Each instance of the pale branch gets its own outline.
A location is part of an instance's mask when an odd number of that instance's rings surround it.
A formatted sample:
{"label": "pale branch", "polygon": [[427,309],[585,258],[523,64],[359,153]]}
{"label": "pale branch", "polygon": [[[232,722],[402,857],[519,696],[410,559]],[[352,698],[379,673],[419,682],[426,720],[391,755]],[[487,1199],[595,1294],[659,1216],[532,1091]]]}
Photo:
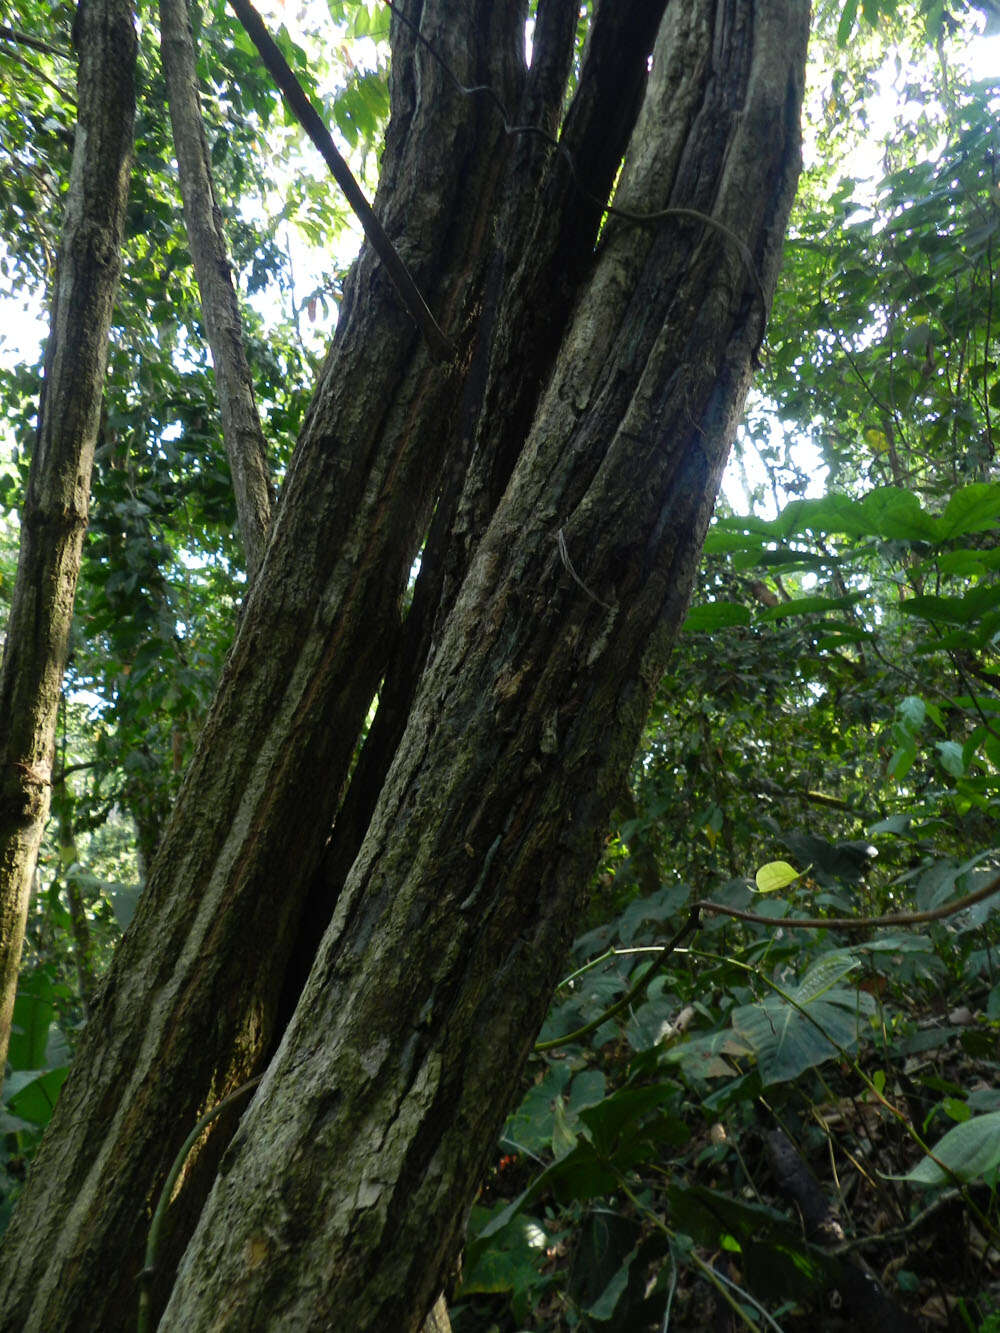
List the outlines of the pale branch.
{"label": "pale branch", "polygon": [[387,235],[345,160],[336,147],[326,126],[249,0],[230,0],[231,5],[289,106],[313,143],[320,152],[359,220],[370,243],[389,274],[406,309],[419,326],[429,346],[440,360],[450,360],[455,353],[453,344],[437,323],[400,255]]}
{"label": "pale branch", "polygon": [[187,0],[160,0],[161,49],[187,236],[197,278],[204,321],[215,370],[223,435],[230,466],[248,578],[252,582],[262,562],[270,525],[273,500],[266,445],[254,394],[253,381],[243,339],[242,318],[232,278],[221,214],[216,201],[210,159],[197,88],[196,60]]}

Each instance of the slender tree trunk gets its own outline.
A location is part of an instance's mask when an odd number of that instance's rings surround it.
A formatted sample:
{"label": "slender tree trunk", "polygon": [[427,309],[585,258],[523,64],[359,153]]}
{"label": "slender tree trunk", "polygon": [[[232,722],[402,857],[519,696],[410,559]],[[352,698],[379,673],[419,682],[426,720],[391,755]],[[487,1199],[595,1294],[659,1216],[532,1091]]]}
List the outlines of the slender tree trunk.
{"label": "slender tree trunk", "polygon": [[[333,914],[294,1017],[203,1211],[225,1125],[194,1162],[178,1197],[158,1297],[173,1291],[162,1328],[416,1330],[429,1309],[561,964],[575,911],[686,599],[760,338],[798,168],[798,123],[808,6],[805,0],[701,0],[666,6],[649,77],[647,57],[663,3],[629,0],[600,4],[578,89],[559,142],[579,147],[571,161],[536,134],[503,132],[507,126],[558,124],[576,14],[575,0],[540,0],[532,70],[523,69],[523,4],[413,0],[402,8],[466,88],[488,83],[499,99],[462,92],[407,23],[394,19],[392,111],[377,208],[441,325],[460,346],[451,366],[434,366],[367,252],[348,281],[340,326],[293,462],[265,561],[251,591],[221,686],[132,927],[121,944],[14,1221],[0,1271],[3,1330],[129,1328],[144,1217],[197,1110],[263,1067],[326,920]],[[419,619],[406,622],[427,661],[419,686],[403,681],[372,772],[380,795],[354,866],[327,875],[321,856],[367,707],[387,663],[404,675],[396,602],[436,501]],[[655,221],[610,217],[595,251],[601,207],[627,147],[615,206]],[[200,1217],[176,1284],[170,1267]],[[316,929],[302,930],[304,900],[311,888]]]}
{"label": "slender tree trunk", "polygon": [[198,96],[195,53],[186,0],[159,0],[161,48],[188,241],[198,282],[205,327],[213,358],[223,432],[233,483],[240,530],[245,553],[248,579],[252,581],[260,565],[270,523],[272,500],[266,448],[255,400],[252,378],[243,342],[241,317],[228,258],[221,214],[215,198],[210,161]]}
{"label": "slender tree trunk", "polygon": [[6,1062],[12,1012],[33,872],[49,809],[56,720],[89,502],[90,477],[99,424],[112,311],[118,285],[133,126],[135,41],[130,0],[90,0],[80,8],[74,31],[79,54],[77,130],[52,305],[37,434],[21,523],[20,553],[0,674],[0,1071]]}

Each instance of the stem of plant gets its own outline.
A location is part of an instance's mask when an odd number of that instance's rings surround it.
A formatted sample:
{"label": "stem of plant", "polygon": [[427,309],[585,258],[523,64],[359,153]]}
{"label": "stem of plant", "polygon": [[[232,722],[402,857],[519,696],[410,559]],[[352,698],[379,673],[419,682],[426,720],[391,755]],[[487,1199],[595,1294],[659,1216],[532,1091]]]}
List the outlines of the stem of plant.
{"label": "stem of plant", "polygon": [[264,1075],[259,1075],[238,1087],[198,1120],[178,1151],[160,1193],[149,1230],[143,1268],[139,1275],[140,1288],[137,1333],[151,1333],[152,1301],[152,1280],[155,1274],[155,1266],[160,1234],[175,1184],[194,1145],[206,1127],[234,1102],[258,1085]]}

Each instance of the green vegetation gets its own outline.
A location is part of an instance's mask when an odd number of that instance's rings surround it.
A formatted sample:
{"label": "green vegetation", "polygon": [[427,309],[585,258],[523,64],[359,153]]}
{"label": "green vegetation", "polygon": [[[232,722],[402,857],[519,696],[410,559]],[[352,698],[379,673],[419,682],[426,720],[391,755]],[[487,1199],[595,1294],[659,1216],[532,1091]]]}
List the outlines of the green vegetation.
{"label": "green vegetation", "polygon": [[[878,927],[793,927],[787,921],[932,914],[1000,877],[1000,278],[1000,81],[971,81],[962,71],[976,6],[850,0],[818,6],[808,159],[752,404],[736,447],[732,486],[710,529],[697,592],[584,903],[569,961],[469,1225],[464,1263],[448,1296],[455,1333],[703,1328],[725,1307],[736,1328],[923,1327],[989,1332],[1000,1327],[1000,892],[954,914]],[[60,720],[50,825],[39,861],[0,1118],[0,1225],[5,1225],[64,1077],[93,989],[130,917],[221,670],[244,590],[232,495],[193,273],[183,238],[154,33],[144,28],[136,173],[85,553]],[[225,5],[211,0],[197,17],[212,160],[244,309],[257,401],[279,473],[287,463],[340,292],[349,218],[326,178],[301,164],[302,140]],[[0,37],[0,73],[18,95],[0,108],[0,294],[11,303],[40,296],[50,276],[71,132],[69,6],[31,3],[0,19],[46,40],[54,53]],[[330,0],[328,15],[282,49],[370,183],[388,106],[381,8]],[[0,361],[0,617],[15,574],[19,506],[34,429],[40,366]],[[310,247],[326,252],[325,276],[301,289],[295,268]],[[878,134],[878,178],[855,178],[853,161]],[[899,117],[871,111],[879,79],[891,86]],[[748,920],[691,906],[706,901],[765,920]]]}

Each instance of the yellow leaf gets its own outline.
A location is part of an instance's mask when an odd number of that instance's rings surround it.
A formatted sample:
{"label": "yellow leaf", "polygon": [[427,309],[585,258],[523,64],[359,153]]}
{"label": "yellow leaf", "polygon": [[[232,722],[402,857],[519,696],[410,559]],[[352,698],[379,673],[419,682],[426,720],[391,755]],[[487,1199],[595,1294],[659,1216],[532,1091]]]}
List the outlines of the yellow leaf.
{"label": "yellow leaf", "polygon": [[888,438],[884,432],[876,428],[869,428],[864,431],[864,438],[874,453],[883,453],[887,451],[889,446]]}
{"label": "yellow leaf", "polygon": [[769,893],[786,887],[800,877],[800,873],[795,870],[790,864],[784,861],[776,861],[763,865],[756,873],[755,880],[758,892]]}

